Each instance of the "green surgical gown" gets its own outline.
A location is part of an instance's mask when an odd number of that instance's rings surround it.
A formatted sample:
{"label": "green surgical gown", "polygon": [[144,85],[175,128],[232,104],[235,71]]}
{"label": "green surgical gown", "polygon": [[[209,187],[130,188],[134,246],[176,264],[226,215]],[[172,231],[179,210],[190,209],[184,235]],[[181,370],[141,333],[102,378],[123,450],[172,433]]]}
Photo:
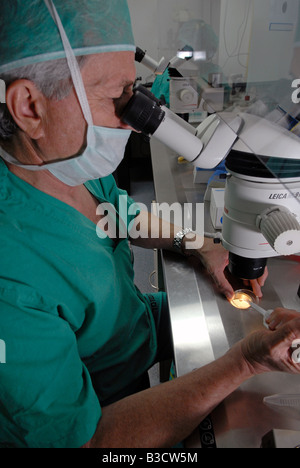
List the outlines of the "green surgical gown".
{"label": "green surgical gown", "polygon": [[[101,416],[101,407],[99,402],[118,392],[151,366],[154,360],[157,347],[154,321],[147,301],[134,285],[134,273],[128,240],[124,236],[117,242],[96,233],[96,225],[72,207],[36,189],[11,173],[0,158],[0,341],[5,344],[5,362],[0,363],[0,447],[79,447],[91,439]],[[100,203],[110,203],[122,217],[121,224],[128,226],[138,211],[132,200],[116,187],[113,176],[85,184]],[[101,394],[97,396],[91,383],[90,373],[97,371],[101,377]],[[132,213],[127,216],[124,204]]]}

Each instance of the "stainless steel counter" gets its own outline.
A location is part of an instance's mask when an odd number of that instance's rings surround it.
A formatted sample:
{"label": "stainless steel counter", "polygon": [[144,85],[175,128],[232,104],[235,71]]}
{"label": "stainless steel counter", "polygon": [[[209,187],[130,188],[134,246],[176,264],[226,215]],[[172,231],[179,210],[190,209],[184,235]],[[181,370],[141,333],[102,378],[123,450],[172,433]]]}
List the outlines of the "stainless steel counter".
{"label": "stainless steel counter", "polygon": [[[165,289],[168,295],[174,343],[176,371],[179,376],[202,366],[220,357],[235,343],[252,331],[263,327],[262,317],[255,311],[241,311],[232,307],[226,299],[219,294],[211,279],[198,263],[169,252],[162,252],[162,265]],[[237,448],[241,447],[260,448],[262,436],[274,429],[300,430],[300,410],[295,412],[292,417],[285,411],[276,412],[263,404],[263,397],[279,393],[300,393],[300,376],[274,373],[255,377],[244,384],[222,403],[218,407],[211,416],[216,444],[218,448],[232,447]],[[151,150],[156,198],[157,203],[202,203],[206,186],[193,183],[193,167],[189,164],[178,164],[177,156],[160,143],[152,139]],[[265,287],[261,306],[268,310],[280,306],[300,310],[300,300],[297,294],[300,281],[300,263],[286,258],[274,258],[269,260],[269,278]],[[196,447],[201,447],[200,434],[196,431],[190,445]],[[206,439],[210,437],[210,432],[205,432]]]}

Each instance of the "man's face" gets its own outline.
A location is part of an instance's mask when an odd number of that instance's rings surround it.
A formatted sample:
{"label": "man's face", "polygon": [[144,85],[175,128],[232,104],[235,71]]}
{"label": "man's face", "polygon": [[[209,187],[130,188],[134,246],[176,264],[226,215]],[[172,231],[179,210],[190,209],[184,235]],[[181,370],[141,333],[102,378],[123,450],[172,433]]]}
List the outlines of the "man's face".
{"label": "man's face", "polygon": [[89,103],[93,118],[94,125],[115,128],[127,128],[120,120],[117,115],[126,104],[132,95],[132,90],[136,75],[134,60],[135,54],[132,52],[114,52],[101,54],[90,56],[82,71],[82,75]]}
{"label": "man's face", "polygon": [[[118,116],[120,112],[132,95],[132,90],[136,75],[134,52],[112,52],[89,56],[81,71],[82,77],[93,119],[93,125],[99,126],[128,129],[127,125],[123,124]],[[49,111],[47,117],[47,124],[48,132],[45,141],[47,150],[45,153],[48,160],[57,159],[63,159],[75,155],[80,152],[86,143],[86,135],[87,125],[74,89],[68,97],[60,101],[49,101]]]}

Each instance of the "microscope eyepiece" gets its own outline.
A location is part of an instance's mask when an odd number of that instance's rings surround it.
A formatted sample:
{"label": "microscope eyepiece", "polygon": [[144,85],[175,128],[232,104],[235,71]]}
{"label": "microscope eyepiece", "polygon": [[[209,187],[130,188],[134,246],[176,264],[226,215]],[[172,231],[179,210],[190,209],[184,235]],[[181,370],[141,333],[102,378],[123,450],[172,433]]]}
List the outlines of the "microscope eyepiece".
{"label": "microscope eyepiece", "polygon": [[134,94],[127,104],[122,114],[121,118],[123,122],[135,129],[135,130],[147,135],[153,135],[162,122],[165,116],[165,113],[154,96],[148,90],[142,91],[140,87],[135,90]]}
{"label": "microscope eyepiece", "polygon": [[136,47],[135,60],[136,62],[141,63],[144,58],[146,54],[146,52],[141,49],[142,48]]}
{"label": "microscope eyepiece", "polygon": [[176,153],[183,157],[188,161],[193,161],[199,157],[203,148],[203,143],[196,135],[196,129],[191,125],[175,114],[166,107],[162,105],[161,101],[157,98],[145,87],[139,86],[134,90],[134,94],[125,107],[120,117],[123,122],[130,126],[135,130],[142,133],[148,137],[152,136],[154,137]]}

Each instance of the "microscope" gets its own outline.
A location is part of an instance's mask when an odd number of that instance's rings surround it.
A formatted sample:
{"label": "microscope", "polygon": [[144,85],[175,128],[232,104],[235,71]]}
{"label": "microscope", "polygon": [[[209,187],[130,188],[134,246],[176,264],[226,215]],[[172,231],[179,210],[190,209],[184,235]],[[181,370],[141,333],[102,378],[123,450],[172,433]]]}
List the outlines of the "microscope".
{"label": "microscope", "polygon": [[289,256],[300,252],[300,139],[284,128],[251,114],[241,114],[244,124],[237,140],[231,149],[225,162],[228,174],[226,182],[224,214],[222,232],[222,243],[229,252],[229,269],[236,276],[247,279],[256,279],[263,274],[268,258],[279,256]]}
{"label": "microscope", "polygon": [[223,245],[229,252],[229,270],[236,276],[243,279],[257,279],[263,274],[268,258],[278,256],[287,256],[300,253],[300,141],[298,137],[287,130],[265,119],[249,113],[235,114],[228,112],[209,115],[196,129],[163,105],[148,89],[138,86],[123,112],[121,117],[124,122],[145,135],[156,138],[195,166],[204,169],[213,169],[225,160],[227,175],[225,194],[225,201],[221,241]]}

